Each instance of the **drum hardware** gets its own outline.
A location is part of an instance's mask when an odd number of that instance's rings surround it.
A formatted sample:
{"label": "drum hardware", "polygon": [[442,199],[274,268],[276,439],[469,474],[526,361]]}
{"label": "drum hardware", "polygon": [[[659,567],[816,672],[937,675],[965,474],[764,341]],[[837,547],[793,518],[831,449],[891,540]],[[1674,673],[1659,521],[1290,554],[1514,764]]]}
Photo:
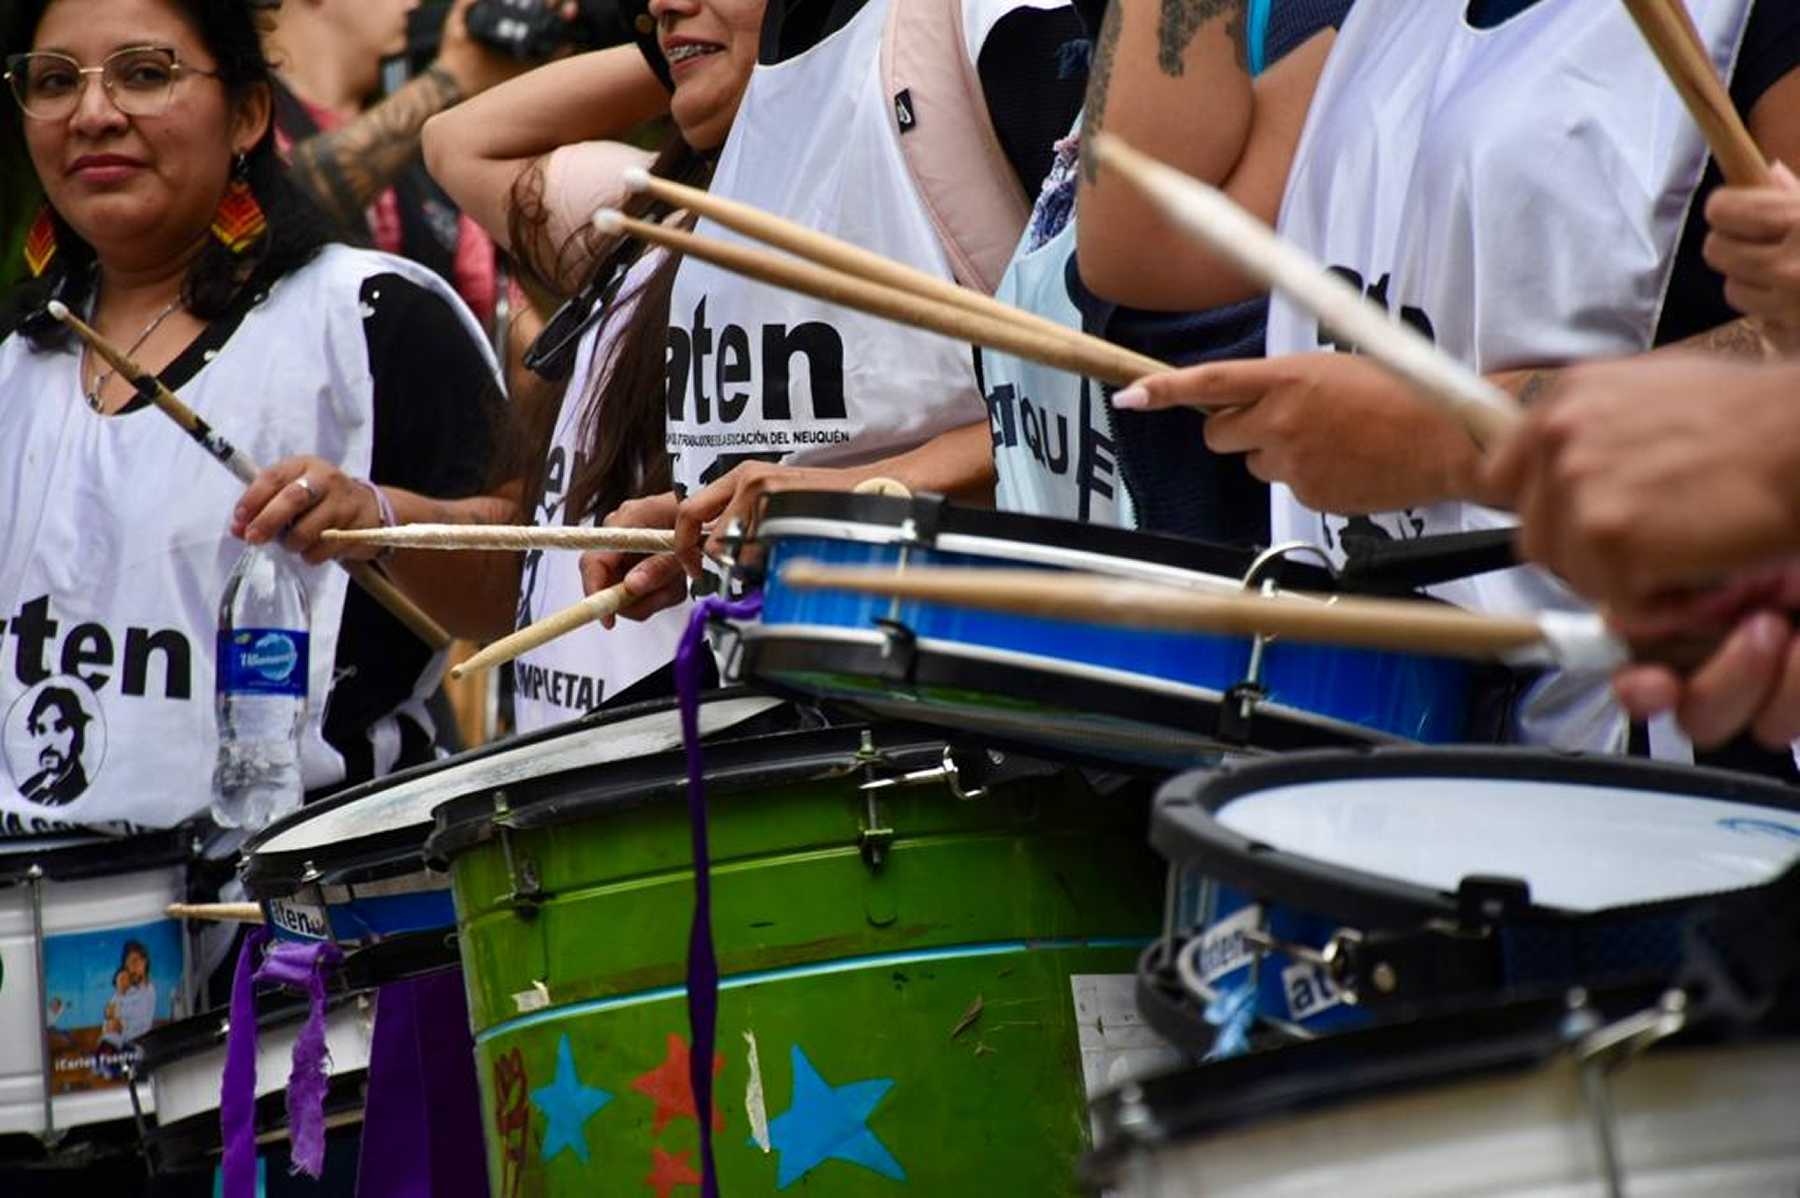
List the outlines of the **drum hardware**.
{"label": "drum hardware", "polygon": [[[1181,946],[1172,959],[1174,969],[1183,989],[1208,1007],[1221,997],[1220,993],[1207,984],[1194,959],[1204,944],[1198,936]],[[1315,1039],[1315,1033],[1296,1023],[1273,1016],[1265,1012],[1257,1012],[1255,1023],[1278,1032],[1292,1040],[1301,1041]],[[1253,989],[1260,984],[1261,953],[1252,958],[1249,986]]]}
{"label": "drum hardware", "polygon": [[[865,802],[864,823],[858,838],[859,851],[867,867],[873,871],[880,870],[895,834],[894,830],[886,825],[881,817],[878,796],[879,787],[866,782],[859,787]],[[875,746],[872,729],[864,728],[860,734],[856,759],[866,776],[887,759]]]}
{"label": "drum hardware", "polygon": [[967,790],[962,783],[963,769],[958,763],[954,749],[946,745],[940,765],[903,774],[897,777],[875,779],[862,783],[859,789],[865,792],[942,783],[952,796],[961,801],[973,801],[986,797],[989,789],[985,786],[977,786]]}
{"label": "drum hardware", "polygon": [[513,907],[516,913],[527,918],[534,915],[543,897],[543,892],[535,865],[530,858],[515,857],[510,801],[505,791],[496,789],[493,796],[494,821],[501,847],[511,889],[503,900]]}
{"label": "drum hardware", "polygon": [[[1235,745],[1250,745],[1255,712],[1270,696],[1263,680],[1264,660],[1268,646],[1278,638],[1259,633],[1251,639],[1249,658],[1244,678],[1228,689],[1220,706],[1214,733],[1222,742]],[[1339,577],[1334,563],[1320,547],[1304,542],[1286,542],[1269,548],[1254,558],[1241,580],[1243,590],[1257,589],[1264,598],[1273,598],[1279,590],[1276,580],[1266,576],[1295,553],[1315,557],[1334,578]]]}
{"label": "drum hardware", "polygon": [[45,1057],[41,1080],[44,1130],[39,1137],[46,1147],[54,1148],[64,1136],[55,1126],[53,1101],[50,1032],[47,999],[48,994],[43,907],[44,872],[42,866],[34,863],[26,872],[27,885],[30,891],[41,1043]]}
{"label": "drum hardware", "polygon": [[1608,1198],[1625,1198],[1624,1173],[1618,1143],[1616,1111],[1612,1098],[1611,1074],[1658,1043],[1685,1030],[1690,1021],[1688,995],[1678,989],[1665,992],[1658,1005],[1590,1032],[1576,1046],[1576,1058],[1603,1171]]}

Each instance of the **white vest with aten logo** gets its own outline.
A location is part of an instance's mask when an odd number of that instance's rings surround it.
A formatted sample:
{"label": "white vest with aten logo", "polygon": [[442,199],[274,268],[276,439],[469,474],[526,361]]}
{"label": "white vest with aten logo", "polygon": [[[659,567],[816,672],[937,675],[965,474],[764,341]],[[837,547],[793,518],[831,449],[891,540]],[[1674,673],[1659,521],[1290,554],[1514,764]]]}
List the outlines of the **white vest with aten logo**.
{"label": "white vest with aten logo", "polygon": [[[691,607],[686,602],[642,622],[619,620],[611,631],[594,622],[521,656],[512,663],[516,730],[522,734],[571,719],[592,709],[671,660]],[[628,312],[621,311],[583,334],[557,421],[547,464],[545,494],[532,520],[541,527],[569,523],[563,506],[586,449],[581,430],[584,402],[593,391],[596,362],[610,369],[614,334],[624,326]],[[525,555],[517,621],[521,627],[578,602],[584,597],[577,552],[539,551]],[[648,255],[631,269],[619,292],[624,303],[663,259],[658,251]],[[592,527],[592,517],[579,521],[580,526]]]}
{"label": "white vest with aten logo", "polygon": [[[0,511],[0,785],[0,828],[28,829],[49,824],[172,826],[207,809],[215,752],[214,677],[217,605],[244,546],[227,531],[243,486],[154,407],[104,419],[87,408],[75,351],[37,354],[16,334],[0,344]],[[394,272],[461,305],[431,271],[385,255],[333,246],[275,287],[178,396],[260,465],[305,452],[323,457],[353,476],[367,477],[373,449],[372,382],[358,293],[369,274]],[[343,762],[322,738],[321,723],[331,684],[348,575],[333,566],[308,567],[294,559],[310,598],[310,675],[302,770],[309,789],[341,779]],[[65,783],[50,794],[37,776],[59,761]]]}
{"label": "white vest with aten logo", "polygon": [[[1493,30],[1468,26],[1464,0],[1359,0],[1348,16],[1319,85],[1282,206],[1280,231],[1323,262],[1351,275],[1402,319],[1430,330],[1439,347],[1484,373],[1644,352],[1652,345],[1682,230],[1707,162],[1705,143],[1622,4],[1587,0],[1543,0]],[[1533,692],[1520,715],[1525,739],[1598,750],[1622,749],[1627,723],[1603,684],[1553,676]],[[1520,612],[1580,606],[1571,594],[1543,572],[1518,568],[1441,588],[1442,597],[1483,611]],[[1511,517],[1470,505],[1448,503],[1375,517],[1374,524],[1393,538],[1500,527]],[[1731,77],[1752,0],[1705,0],[1693,13],[1718,70]],[[1345,519],[1310,511],[1277,486],[1272,513],[1275,539],[1322,543],[1340,558]],[[1269,356],[1332,349],[1313,319],[1277,295],[1267,325]]]}
{"label": "white vest with aten logo", "polygon": [[[983,420],[969,346],[755,282],[689,258],[679,268],[671,304],[667,432],[677,485],[691,494],[748,458],[802,465],[847,466],[904,452],[948,430]],[[795,59],[755,68],[714,175],[711,189],[948,279],[952,266],[903,154],[901,137],[925,137],[926,114],[904,135],[898,131],[895,105],[883,82],[883,35],[893,0],[870,0],[850,22]],[[699,232],[734,240],[735,235],[703,220]]]}

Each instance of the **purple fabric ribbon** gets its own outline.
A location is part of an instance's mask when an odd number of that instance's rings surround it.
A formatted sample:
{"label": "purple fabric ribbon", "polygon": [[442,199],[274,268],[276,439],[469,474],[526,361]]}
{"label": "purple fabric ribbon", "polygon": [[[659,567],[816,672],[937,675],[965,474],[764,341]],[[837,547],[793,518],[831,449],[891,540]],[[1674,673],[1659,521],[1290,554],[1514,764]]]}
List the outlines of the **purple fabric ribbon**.
{"label": "purple fabric ribbon", "polygon": [[257,1185],[255,1120],[256,1028],[253,977],[257,952],[272,936],[266,927],[255,927],[245,936],[236,965],[229,1009],[226,1061],[222,1080],[220,1118],[223,1149],[221,1168],[223,1198],[255,1198]]}
{"label": "purple fabric ribbon", "polygon": [[686,756],[695,890],[695,904],[690,931],[686,980],[690,1027],[690,1083],[697,1115],[702,1181],[700,1198],[719,1198],[712,1142],[712,1090],[719,976],[710,920],[710,862],[704,794],[703,757],[698,726],[700,684],[705,654],[710,652],[705,633],[712,618],[751,619],[762,611],[760,594],[735,602],[713,595],[698,602],[678,647],[674,665]]}
{"label": "purple fabric ribbon", "polygon": [[342,960],[342,951],[329,942],[274,941],[252,975],[255,949],[271,939],[266,928],[252,932],[241,950],[234,978],[220,1116],[225,1151],[221,1168],[223,1198],[256,1198],[255,1093],[257,1038],[254,982],[269,982],[304,991],[309,999],[309,1012],[294,1046],[287,1095],[292,1171],[318,1179],[324,1166],[324,1100],[327,1089],[325,1023],[325,968]]}

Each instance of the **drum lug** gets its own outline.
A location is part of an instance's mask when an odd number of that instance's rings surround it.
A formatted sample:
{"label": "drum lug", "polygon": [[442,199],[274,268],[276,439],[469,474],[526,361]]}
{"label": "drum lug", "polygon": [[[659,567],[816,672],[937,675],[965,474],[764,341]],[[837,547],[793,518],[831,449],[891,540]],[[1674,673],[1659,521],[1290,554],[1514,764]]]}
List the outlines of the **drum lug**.
{"label": "drum lug", "polygon": [[516,913],[528,917],[534,915],[543,897],[543,890],[533,859],[515,853],[509,798],[503,790],[496,790],[493,796],[494,823],[497,829],[505,862],[510,890],[503,900],[515,908]]}
{"label": "drum lug", "polygon": [[858,847],[866,866],[871,870],[880,871],[895,837],[894,829],[885,825],[881,817],[876,791],[866,791],[864,796],[866,807],[865,821],[858,838]]}
{"label": "drum lug", "polygon": [[1461,879],[1457,893],[1459,919],[1462,930],[1472,932],[1492,927],[1528,910],[1532,903],[1529,883],[1514,877],[1472,875]]}
{"label": "drum lug", "polygon": [[44,871],[40,865],[33,863],[25,873],[30,894],[38,1001],[39,1043],[43,1058],[43,1067],[41,1076],[44,1129],[38,1139],[48,1147],[54,1147],[64,1136],[55,1128],[52,1082],[52,1065],[48,1019],[48,995],[43,908]]}
{"label": "drum lug", "polygon": [[[1574,1048],[1583,1090],[1588,1105],[1609,1198],[1624,1198],[1623,1169],[1618,1147],[1616,1113],[1612,1099],[1611,1073],[1654,1045],[1685,1030],[1690,1020],[1689,998],[1685,991],[1677,989],[1666,992],[1657,1006],[1586,1033]],[[1570,998],[1578,1013],[1585,1009],[1585,994],[1577,990]]]}
{"label": "drum lug", "polygon": [[866,793],[890,789],[942,783],[957,800],[972,801],[986,797],[988,790],[984,785],[966,789],[962,780],[964,770],[958,765],[953,748],[945,746],[941,764],[931,768],[909,772],[896,777],[874,779],[861,784],[859,789]]}

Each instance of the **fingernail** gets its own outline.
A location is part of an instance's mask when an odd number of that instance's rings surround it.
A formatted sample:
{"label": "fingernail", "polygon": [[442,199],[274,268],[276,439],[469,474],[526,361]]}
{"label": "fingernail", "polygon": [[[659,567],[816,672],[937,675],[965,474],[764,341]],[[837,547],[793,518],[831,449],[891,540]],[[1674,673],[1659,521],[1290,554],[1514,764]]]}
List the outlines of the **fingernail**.
{"label": "fingernail", "polygon": [[629,571],[623,580],[623,584],[628,592],[634,595],[643,595],[648,588],[648,581],[640,568]]}
{"label": "fingernail", "polygon": [[1763,613],[1753,619],[1750,634],[1751,646],[1760,653],[1774,655],[1782,652],[1786,645],[1790,630],[1785,620],[1771,613]]}
{"label": "fingernail", "polygon": [[1141,410],[1149,407],[1150,397],[1147,389],[1137,385],[1133,385],[1112,394],[1112,404],[1116,409],[1133,410]]}
{"label": "fingernail", "polygon": [[1791,185],[1800,185],[1800,177],[1796,177],[1794,173],[1784,162],[1777,160],[1772,167],[1772,172],[1779,181]]}

